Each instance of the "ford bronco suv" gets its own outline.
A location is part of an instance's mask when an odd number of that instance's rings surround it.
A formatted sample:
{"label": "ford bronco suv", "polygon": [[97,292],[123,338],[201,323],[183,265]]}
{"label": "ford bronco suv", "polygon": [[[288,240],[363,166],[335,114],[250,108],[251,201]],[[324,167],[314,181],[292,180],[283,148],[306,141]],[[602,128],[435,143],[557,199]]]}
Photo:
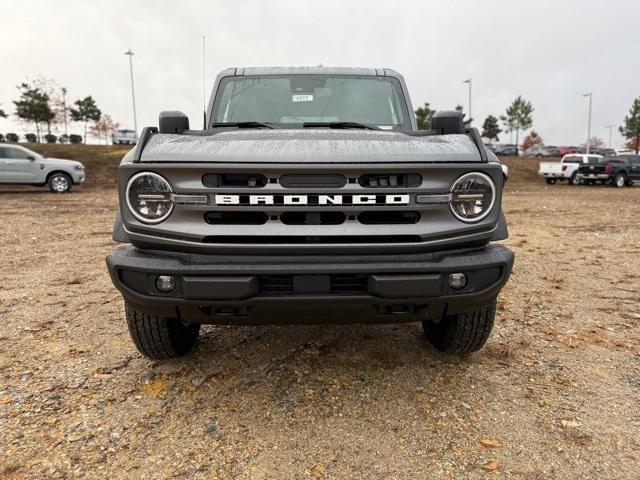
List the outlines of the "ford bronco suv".
{"label": "ford bronco suv", "polygon": [[440,351],[463,354],[482,348],[494,324],[496,297],[510,275],[515,255],[507,248],[490,242],[507,238],[507,227],[500,205],[505,176],[497,158],[485,148],[476,129],[464,127],[462,116],[456,112],[436,113],[430,130],[418,131],[403,76],[389,69],[311,67],[307,68],[234,68],[223,71],[216,79],[202,130],[190,130],[188,117],[179,112],[161,112],[158,127],[144,128],[138,145],[125,156],[119,168],[119,211],[114,225],[113,240],[124,243],[106,258],[111,279],[123,295],[130,334],[139,351],[152,359],[185,355],[196,343],[201,324],[263,324],[377,322],[422,322],[427,339]]}

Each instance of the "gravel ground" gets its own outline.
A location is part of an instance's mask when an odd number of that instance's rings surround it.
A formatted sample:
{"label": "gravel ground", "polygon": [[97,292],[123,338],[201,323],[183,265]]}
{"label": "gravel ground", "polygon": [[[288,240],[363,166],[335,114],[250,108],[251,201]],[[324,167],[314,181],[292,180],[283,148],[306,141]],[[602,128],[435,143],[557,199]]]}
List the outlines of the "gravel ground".
{"label": "gravel ground", "polygon": [[640,188],[546,186],[536,178],[522,177],[512,163],[512,179],[506,187],[505,207],[512,237],[505,243],[517,252],[513,276],[499,300],[498,320],[485,349],[465,358],[443,355],[427,345],[417,324],[370,326],[205,327],[195,352],[180,361],[152,362],[140,356],[130,341],[123,318],[123,303],[107,276],[104,257],[114,246],[109,237],[116,203],[113,189],[87,188],[56,197],[39,189],[0,189],[0,269],[0,478],[186,478],[231,479],[377,478],[394,479],[445,478],[520,478],[525,479],[640,478],[640,225],[639,220]]}

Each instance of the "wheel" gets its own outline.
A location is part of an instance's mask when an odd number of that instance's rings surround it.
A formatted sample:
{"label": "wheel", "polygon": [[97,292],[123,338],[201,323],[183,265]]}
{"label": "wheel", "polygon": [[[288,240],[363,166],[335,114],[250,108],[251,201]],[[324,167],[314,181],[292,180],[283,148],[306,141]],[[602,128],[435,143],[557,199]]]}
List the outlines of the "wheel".
{"label": "wheel", "polygon": [[443,317],[439,322],[423,321],[423,328],[426,337],[435,348],[446,353],[463,354],[474,352],[482,348],[490,335],[494,322],[496,310],[496,301],[495,298],[492,302],[476,310]]}
{"label": "wheel", "polygon": [[577,185],[580,183],[575,172],[570,177],[568,181],[569,184],[572,185]]}
{"label": "wheel", "polygon": [[546,178],[546,182],[547,184],[552,185],[556,184],[557,180],[556,178]]}
{"label": "wheel", "polygon": [[619,188],[620,188],[624,187],[627,182],[626,176],[621,173],[617,173],[614,180],[614,185]]}
{"label": "wheel", "polygon": [[63,173],[55,173],[49,177],[48,184],[49,190],[54,193],[67,193],[71,191],[72,185],[72,180],[67,174]]}
{"label": "wheel", "polygon": [[152,315],[138,310],[129,304],[125,304],[126,318],[130,335],[139,352],[149,358],[156,359],[163,359],[174,358],[185,355],[193,348],[197,340],[200,328],[200,324],[192,324],[186,325],[177,319]]}

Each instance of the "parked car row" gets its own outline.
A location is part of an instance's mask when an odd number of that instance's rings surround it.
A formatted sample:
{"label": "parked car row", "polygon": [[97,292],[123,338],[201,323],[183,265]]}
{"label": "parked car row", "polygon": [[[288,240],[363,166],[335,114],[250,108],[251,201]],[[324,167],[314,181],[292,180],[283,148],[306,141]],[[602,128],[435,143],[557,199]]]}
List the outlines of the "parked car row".
{"label": "parked car row", "polygon": [[624,154],[604,157],[596,154],[569,154],[563,156],[560,162],[540,162],[538,174],[544,178],[548,184],[554,184],[560,181],[566,181],[570,184],[577,185],[582,183],[591,185],[597,183],[610,184],[620,188],[626,186],[632,186],[634,181],[640,181],[640,155],[632,154]]}
{"label": "parked car row", "polygon": [[[515,144],[486,144],[496,155],[503,156],[516,156],[541,158],[552,157],[561,157],[572,154],[586,154],[586,148],[573,146],[535,145],[525,150],[521,148],[517,150]],[[606,156],[614,156],[624,151],[611,148],[599,147],[591,147],[589,153],[592,154]]]}

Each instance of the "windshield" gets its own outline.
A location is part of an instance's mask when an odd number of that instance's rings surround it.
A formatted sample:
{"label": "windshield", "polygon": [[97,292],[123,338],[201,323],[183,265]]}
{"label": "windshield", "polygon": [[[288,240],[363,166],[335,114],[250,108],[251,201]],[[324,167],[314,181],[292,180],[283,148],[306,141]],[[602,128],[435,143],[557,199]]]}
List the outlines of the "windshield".
{"label": "windshield", "polygon": [[411,129],[406,104],[398,80],[392,77],[372,76],[326,75],[293,75],[236,76],[223,78],[215,98],[212,119],[212,123],[260,122],[294,126],[306,123],[320,123],[353,122],[388,129]]}

